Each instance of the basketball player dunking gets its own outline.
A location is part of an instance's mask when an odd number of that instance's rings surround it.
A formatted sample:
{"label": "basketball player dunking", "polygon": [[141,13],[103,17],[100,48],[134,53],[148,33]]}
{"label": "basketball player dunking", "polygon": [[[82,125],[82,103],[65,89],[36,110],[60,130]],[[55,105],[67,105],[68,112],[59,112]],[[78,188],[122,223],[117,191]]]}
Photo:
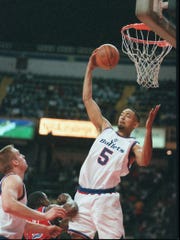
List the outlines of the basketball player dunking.
{"label": "basketball player dunking", "polygon": [[124,109],[120,115],[118,121],[118,131],[113,130],[112,126],[107,119],[103,117],[98,106],[92,97],[92,70],[97,67],[95,60],[96,51],[94,51],[91,56],[87,65],[84,81],[83,90],[83,100],[90,120],[100,132],[99,136],[95,140],[84,162],[80,171],[79,182],[79,186],[74,199],[78,203],[79,211],[74,220],[69,222],[69,232],[72,236],[73,239],[83,238],[87,238],[93,239],[97,231],[98,233],[99,239],[118,239],[126,237],[123,224],[123,215],[119,198],[120,197],[119,193],[115,191],[116,186],[121,182],[121,176],[126,176],[129,172],[129,168],[135,160],[139,166],[148,166],[151,160],[152,154],[152,124],[161,105],[156,105],[149,113],[146,123],[146,131],[144,141],[144,145],[140,146],[135,139],[130,137],[132,131],[139,126],[140,119],[136,112],[129,108]]}

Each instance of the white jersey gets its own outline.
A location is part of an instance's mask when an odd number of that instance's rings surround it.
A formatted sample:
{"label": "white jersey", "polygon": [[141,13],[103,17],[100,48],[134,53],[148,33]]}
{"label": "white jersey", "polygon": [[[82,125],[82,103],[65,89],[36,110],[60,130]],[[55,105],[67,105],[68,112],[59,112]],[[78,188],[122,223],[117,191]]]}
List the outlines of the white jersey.
{"label": "white jersey", "polygon": [[118,135],[116,131],[111,128],[107,128],[97,137],[92,146],[87,157],[86,157],[85,161],[82,166],[80,172],[79,181],[79,185],[85,188],[96,189],[103,189],[112,188],[118,185],[120,181],[120,177],[129,174],[129,155],[130,151],[133,146],[137,141],[133,138],[129,137],[129,138],[122,137]]}
{"label": "white jersey", "polygon": [[[0,236],[3,236],[10,239],[22,239],[24,231],[24,227],[26,223],[26,220],[18,217],[11,214],[9,214],[3,211],[2,204],[1,194],[2,188],[1,189],[2,182],[5,177],[1,179],[0,186]],[[21,203],[26,204],[27,202],[27,198],[25,186],[24,187],[24,192],[23,196],[19,199],[18,199]]]}

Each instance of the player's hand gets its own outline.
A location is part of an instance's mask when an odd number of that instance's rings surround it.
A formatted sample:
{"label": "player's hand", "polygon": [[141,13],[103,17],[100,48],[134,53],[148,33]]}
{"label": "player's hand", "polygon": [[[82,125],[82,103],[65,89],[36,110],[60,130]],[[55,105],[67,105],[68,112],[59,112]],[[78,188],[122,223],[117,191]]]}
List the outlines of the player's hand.
{"label": "player's hand", "polygon": [[55,225],[49,225],[51,226],[47,226],[45,231],[46,235],[49,235],[49,239],[55,238],[61,234],[64,230],[62,228]]}
{"label": "player's hand", "polygon": [[78,210],[78,206],[76,202],[72,199],[70,195],[66,193],[63,193],[59,195],[57,199],[57,203],[63,207],[67,212],[67,216],[72,218],[73,217],[77,214]]}
{"label": "player's hand", "polygon": [[60,205],[62,205],[66,203],[71,200],[72,200],[71,196],[67,193],[62,193],[58,195],[57,199],[57,203]]}
{"label": "player's hand", "polygon": [[89,59],[89,63],[88,64],[90,69],[92,70],[97,67],[96,60],[96,53],[98,49],[95,49],[92,53]]}
{"label": "player's hand", "polygon": [[57,206],[54,206],[45,213],[46,219],[48,220],[52,220],[56,218],[63,218],[67,217],[67,211],[61,206],[55,205]]}
{"label": "player's hand", "polygon": [[147,129],[151,130],[152,128],[153,123],[156,116],[159,110],[160,106],[160,104],[158,105],[156,105],[155,108],[153,108],[150,110],[148,118],[146,122],[146,129]]}

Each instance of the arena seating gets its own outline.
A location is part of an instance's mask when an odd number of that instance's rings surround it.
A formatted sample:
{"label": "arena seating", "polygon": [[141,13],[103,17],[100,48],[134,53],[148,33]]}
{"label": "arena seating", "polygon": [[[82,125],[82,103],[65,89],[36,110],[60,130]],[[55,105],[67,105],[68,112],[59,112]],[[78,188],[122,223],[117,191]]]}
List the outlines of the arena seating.
{"label": "arena seating", "polygon": [[[87,115],[82,100],[82,89],[83,79],[64,77],[31,76],[30,76],[21,73],[21,75],[11,76],[1,76],[1,82],[4,87],[0,89],[2,92],[0,101],[0,110],[1,116],[16,117],[24,117],[35,118],[46,117],[72,119],[87,119]],[[157,104],[161,104],[161,110],[159,113],[155,124],[158,126],[174,125],[176,120],[176,100],[175,83],[170,80],[165,82],[160,83],[160,87],[153,89],[146,89],[141,87],[134,81],[130,82],[111,79],[112,80],[100,79],[93,79],[93,97],[101,107],[103,114],[115,125],[121,110],[127,106],[133,106],[139,113],[144,125],[149,110]],[[145,91],[146,98],[144,98],[144,93]]]}

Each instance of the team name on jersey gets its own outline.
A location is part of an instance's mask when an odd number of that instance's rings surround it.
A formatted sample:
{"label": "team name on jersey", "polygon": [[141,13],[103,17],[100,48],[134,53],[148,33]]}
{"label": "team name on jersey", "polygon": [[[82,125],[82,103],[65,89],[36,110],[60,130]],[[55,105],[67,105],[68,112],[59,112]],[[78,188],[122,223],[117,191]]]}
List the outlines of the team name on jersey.
{"label": "team name on jersey", "polygon": [[102,139],[101,138],[100,143],[102,143],[113,149],[115,149],[120,152],[123,153],[124,153],[125,150],[121,148],[121,147],[116,144],[117,141],[118,143],[118,139],[116,138],[114,139],[110,140],[112,141],[107,141],[106,139]]}

